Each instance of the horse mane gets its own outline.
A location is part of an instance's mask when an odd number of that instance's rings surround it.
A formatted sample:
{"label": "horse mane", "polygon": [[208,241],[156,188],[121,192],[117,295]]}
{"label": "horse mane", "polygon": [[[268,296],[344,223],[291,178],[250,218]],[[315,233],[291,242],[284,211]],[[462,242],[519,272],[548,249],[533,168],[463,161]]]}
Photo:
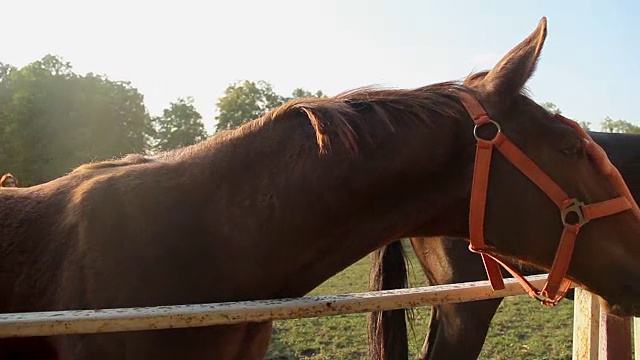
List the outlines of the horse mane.
{"label": "horse mane", "polygon": [[144,164],[155,161],[154,159],[138,154],[129,154],[124,157],[119,159],[109,160],[102,161],[84,164],[81,165],[72,170],[71,173],[74,173],[82,171],[98,170],[108,168],[127,166],[134,165]]}
{"label": "horse mane", "polygon": [[[361,87],[341,93],[333,97],[317,98],[301,98],[292,100],[264,115],[259,119],[261,124],[276,122],[295,113],[304,113],[314,129],[317,144],[322,155],[328,153],[332,148],[334,137],[352,154],[357,154],[358,150],[357,138],[362,134],[357,134],[354,121],[364,121],[364,116],[358,116],[360,111],[365,110],[375,113],[390,132],[395,132],[394,121],[398,111],[403,111],[402,117],[416,124],[429,125],[432,115],[456,116],[460,114],[461,106],[456,91],[468,91],[467,86],[460,82],[451,81],[433,84],[413,89],[388,89],[372,86]],[[366,131],[367,127],[363,127],[360,131]]]}

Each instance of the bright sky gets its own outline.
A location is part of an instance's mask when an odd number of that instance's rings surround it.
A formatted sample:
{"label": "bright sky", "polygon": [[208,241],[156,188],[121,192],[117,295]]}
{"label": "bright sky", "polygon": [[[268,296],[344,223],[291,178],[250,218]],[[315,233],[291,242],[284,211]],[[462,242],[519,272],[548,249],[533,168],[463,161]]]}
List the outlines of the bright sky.
{"label": "bright sky", "polygon": [[269,81],[278,93],[288,95],[296,86],[314,91],[320,89],[330,95],[355,87],[372,84],[400,87],[415,87],[445,80],[460,79],[471,71],[488,69],[507,51],[530,33],[543,15],[548,17],[548,34],[538,71],[529,86],[535,100],[555,102],[567,116],[597,125],[607,116],[640,124],[640,91],[634,88],[640,81],[640,2],[607,0],[599,1],[580,0],[494,1],[486,0],[448,1],[412,0],[305,0],[161,1],[113,0],[100,2],[75,0],[8,0],[2,6],[0,61],[21,67],[49,53],[61,56],[72,64],[77,74],[91,72],[108,75],[112,80],[128,80],[142,92],[151,114],[158,114],[172,101],[179,97],[193,96],[209,130],[213,129],[216,101],[229,83],[242,79]]}

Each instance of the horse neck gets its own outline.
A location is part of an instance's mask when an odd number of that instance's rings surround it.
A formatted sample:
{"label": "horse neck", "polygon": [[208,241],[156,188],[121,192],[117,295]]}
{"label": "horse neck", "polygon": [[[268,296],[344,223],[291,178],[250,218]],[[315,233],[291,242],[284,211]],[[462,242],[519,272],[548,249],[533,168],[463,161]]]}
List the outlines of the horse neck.
{"label": "horse neck", "polygon": [[[268,275],[275,287],[269,296],[300,296],[377,248],[428,224],[435,232],[458,235],[466,220],[465,213],[455,215],[460,221],[455,225],[449,216],[442,216],[450,209],[461,209],[465,212],[468,205],[468,169],[462,166],[465,162],[457,150],[470,136],[462,136],[462,120],[442,117],[432,119],[428,126],[408,125],[399,121],[393,125],[395,132],[370,132],[358,138],[371,140],[361,141],[359,153],[353,156],[334,142],[331,152],[321,156],[310,133],[298,125],[293,134],[278,137],[277,131],[286,131],[287,125],[271,127],[267,138],[258,131],[238,142],[225,158],[234,158],[235,165],[227,166],[224,172],[217,166],[221,187],[217,188],[219,212],[230,237],[256,239],[252,250],[263,253],[260,271],[275,269]],[[275,139],[265,147],[255,146],[265,139]],[[303,125],[305,118],[297,120]]]}

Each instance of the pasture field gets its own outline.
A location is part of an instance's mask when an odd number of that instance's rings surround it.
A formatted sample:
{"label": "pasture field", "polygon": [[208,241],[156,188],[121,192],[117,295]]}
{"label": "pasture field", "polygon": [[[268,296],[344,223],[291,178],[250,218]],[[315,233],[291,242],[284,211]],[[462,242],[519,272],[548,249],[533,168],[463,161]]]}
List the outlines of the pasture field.
{"label": "pasture field", "polygon": [[[542,360],[571,360],[572,327],[573,319],[573,301],[564,299],[556,308],[547,308],[525,295],[506,298],[498,310],[490,329],[487,341],[480,356],[481,360],[531,359]],[[315,360],[344,359],[367,359],[366,313],[318,318],[286,320],[275,322],[273,335],[267,356],[269,360],[311,359]],[[310,295],[320,295],[367,291],[369,264],[368,256],[319,286]],[[413,332],[409,331],[411,359],[421,347],[425,337],[430,311],[430,307],[416,308]],[[426,282],[417,260],[409,249],[410,259],[410,286],[425,286]]]}

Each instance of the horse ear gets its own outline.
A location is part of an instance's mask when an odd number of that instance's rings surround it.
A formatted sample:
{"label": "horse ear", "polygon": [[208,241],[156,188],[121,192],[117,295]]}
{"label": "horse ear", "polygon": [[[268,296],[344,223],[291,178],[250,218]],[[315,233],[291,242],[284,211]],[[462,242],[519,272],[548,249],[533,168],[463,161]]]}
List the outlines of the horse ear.
{"label": "horse ear", "polygon": [[525,39],[508,52],[494,67],[485,77],[482,82],[485,89],[490,93],[498,98],[507,99],[519,94],[528,80],[534,73],[547,33],[547,20],[544,16],[540,21],[536,29]]}

